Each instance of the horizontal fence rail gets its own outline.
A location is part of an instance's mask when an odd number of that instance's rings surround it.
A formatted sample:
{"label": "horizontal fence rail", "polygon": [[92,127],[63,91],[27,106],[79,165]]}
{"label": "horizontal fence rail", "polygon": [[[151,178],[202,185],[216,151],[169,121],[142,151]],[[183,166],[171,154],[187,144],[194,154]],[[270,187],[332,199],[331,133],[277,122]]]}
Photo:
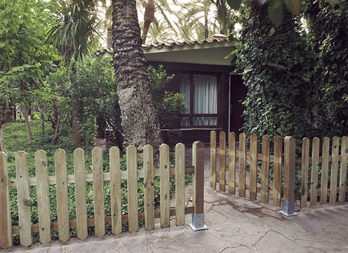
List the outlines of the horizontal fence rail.
{"label": "horizontal fence rail", "polygon": [[[270,154],[270,138],[266,135],[262,136],[260,144],[255,134],[250,135],[250,143],[246,143],[246,136],[243,132],[238,136],[240,140],[237,144],[235,133],[229,133],[228,140],[229,149],[227,149],[225,132],[219,132],[219,147],[217,147],[217,139],[216,132],[212,130],[210,147],[211,167],[211,188],[221,191],[225,192],[227,186],[229,194],[235,194],[238,187],[239,196],[245,197],[248,190],[250,200],[256,200],[258,194],[262,203],[268,203],[271,195],[275,206],[281,206],[281,200],[289,197],[291,201],[300,200],[302,208],[308,205],[312,206],[317,205],[319,199],[321,204],[347,201],[347,182],[348,137],[334,137],[330,147],[330,138],[324,137],[320,149],[320,139],[316,137],[312,140],[312,147],[308,138],[302,139],[301,154],[296,154],[296,143],[293,137],[288,137],[283,140],[279,135],[274,138],[273,154]],[[286,164],[291,167],[289,171],[284,170]],[[285,149],[287,144],[290,148]]]}
{"label": "horizontal fence rail", "polygon": [[[66,152],[60,148],[54,153],[55,167],[55,176],[47,176],[47,159],[45,151],[40,150],[35,153],[35,163],[36,177],[28,177],[28,163],[27,154],[22,151],[18,152],[15,157],[16,169],[16,178],[8,178],[7,157],[6,153],[0,152],[0,248],[9,248],[13,246],[12,235],[19,234],[21,246],[28,246],[32,244],[32,233],[39,232],[40,243],[49,243],[51,239],[51,231],[58,230],[59,240],[64,242],[70,239],[70,228],[77,228],[77,238],[82,239],[88,237],[88,227],[94,226],[95,236],[101,237],[105,235],[105,224],[111,224],[113,234],[120,234],[122,230],[122,223],[127,222],[129,232],[138,232],[138,221],[145,220],[145,230],[154,229],[154,218],[160,218],[161,228],[170,227],[170,216],[176,216],[176,225],[180,226],[185,224],[185,214],[192,213],[201,213],[203,209],[203,184],[200,179],[204,172],[204,165],[195,162],[192,166],[185,166],[185,145],[180,143],[175,146],[175,167],[170,166],[170,157],[169,146],[165,144],[160,146],[159,168],[154,168],[153,148],[149,145],[145,146],[143,152],[143,170],[137,170],[137,151],[135,146],[129,146],[126,151],[127,163],[127,171],[120,171],[120,150],[116,147],[112,147],[109,152],[109,164],[110,172],[103,172],[103,162],[102,151],[99,147],[92,150],[92,174],[86,174],[85,170],[84,151],[79,148],[74,151],[74,175],[67,175]],[[12,226],[11,219],[9,188],[16,188],[18,200],[18,206],[19,226]],[[193,196],[195,200],[192,207],[185,207],[185,174],[193,174],[194,189]],[[30,186],[36,186],[37,194],[38,224],[31,224],[31,212],[29,190]],[[49,185],[56,185],[57,217],[57,222],[51,222],[49,203]],[[86,182],[93,182],[93,193],[94,213],[93,218],[87,218],[86,197]],[[74,184],[76,203],[76,220],[69,220],[68,184]],[[104,203],[104,181],[110,181],[111,211],[111,216],[105,216]],[[128,214],[122,214],[121,205],[121,179],[127,180]],[[138,213],[138,178],[143,178],[144,196],[144,213]],[[155,211],[154,198],[154,177],[160,177],[160,209]],[[202,157],[204,146],[202,142],[194,142],[192,152],[192,158],[194,162],[198,157]],[[175,175],[176,191],[176,198],[175,207],[170,207],[170,179]]]}

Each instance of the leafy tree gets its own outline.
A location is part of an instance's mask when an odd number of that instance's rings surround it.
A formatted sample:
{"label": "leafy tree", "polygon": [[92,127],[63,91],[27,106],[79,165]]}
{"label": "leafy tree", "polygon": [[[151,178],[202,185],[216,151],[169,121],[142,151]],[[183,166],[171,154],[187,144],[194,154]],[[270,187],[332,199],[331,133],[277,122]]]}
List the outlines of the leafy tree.
{"label": "leafy tree", "polygon": [[148,35],[148,42],[150,41],[151,44],[172,43],[174,40],[175,35],[171,28],[164,22],[155,18],[153,22],[151,24],[149,28]]}
{"label": "leafy tree", "polygon": [[[98,2],[93,0],[60,0],[56,1],[51,1],[52,9],[56,17],[57,17],[55,25],[48,31],[48,39],[53,42],[53,43],[63,57],[67,66],[74,62],[83,60],[84,55],[88,52],[88,48],[96,43],[98,38],[98,28],[101,23],[98,18]],[[78,102],[72,99],[72,120],[73,142],[74,145],[79,145],[81,141],[81,132],[78,123],[79,119]]]}
{"label": "leafy tree", "polygon": [[43,139],[45,135],[45,122],[50,122],[53,130],[54,130],[54,134],[51,140],[51,143],[54,143],[62,133],[64,127],[70,118],[68,113],[71,113],[71,109],[70,105],[71,99],[71,70],[66,67],[60,67],[56,72],[52,72],[48,75],[46,80],[42,87],[34,92],[36,106],[41,115]]}
{"label": "leafy tree", "polygon": [[[194,27],[198,26],[203,28],[202,31],[204,31],[204,39],[208,38],[209,36],[209,16],[210,8],[213,3],[213,1],[209,0],[197,1],[195,0],[190,2],[182,4],[182,8],[181,12],[183,13],[183,18],[187,20],[191,20],[192,25],[190,26]],[[204,19],[203,23],[200,21]]]}
{"label": "leafy tree", "polygon": [[220,26],[220,34],[227,35],[230,33],[228,31],[230,27],[230,22],[235,22],[236,20],[236,18],[232,10],[229,5],[228,6],[227,0],[213,0],[213,2],[217,9],[216,12],[216,19],[218,22]]}
{"label": "leafy tree", "polygon": [[146,70],[146,62],[142,48],[142,43],[137,15],[136,4],[135,0],[113,0],[113,21],[114,55],[113,60],[116,74],[117,90],[121,112],[122,126],[126,143],[126,145],[135,145],[140,152],[146,144],[151,144],[156,152],[162,142],[162,138],[157,115],[151,99],[148,74]]}
{"label": "leafy tree", "polygon": [[321,0],[316,2],[309,1],[305,1],[304,8],[304,13],[308,23],[308,41],[309,49],[316,55],[316,64],[314,74],[314,80],[316,87],[317,95],[316,99],[317,103],[317,112],[320,131],[323,135],[332,137],[336,135],[341,136],[348,134],[348,55],[347,47],[348,35],[348,2],[343,0],[341,4],[332,5],[325,1]]}
{"label": "leafy tree", "polygon": [[312,115],[314,106],[311,99],[313,95],[313,85],[311,81],[311,68],[313,64],[313,56],[306,49],[305,41],[298,32],[299,28],[292,14],[284,9],[284,22],[275,28],[268,14],[268,4],[261,5],[256,1],[245,1],[241,16],[241,22],[243,26],[241,33],[241,44],[234,53],[238,56],[238,66],[243,72],[243,79],[248,91],[245,103],[246,108],[244,112],[245,123],[243,129],[247,134],[256,133],[259,137],[267,133],[271,138],[276,135],[286,136],[291,135],[299,139],[304,136],[311,137],[315,135],[317,131],[316,125]]}
{"label": "leafy tree", "polygon": [[[167,0],[139,0],[140,4],[144,9],[144,24],[141,39],[142,37],[143,44],[145,44],[150,26],[155,20],[155,15],[156,11],[160,12],[162,17],[165,21],[168,26],[172,28],[171,23],[166,13],[171,14],[173,13],[169,5]],[[176,0],[173,0],[174,4],[178,4]]]}
{"label": "leafy tree", "polygon": [[[79,123],[82,130],[83,136],[86,143],[87,144],[91,143],[96,134],[96,118],[105,121],[102,128],[108,141],[112,142],[112,144],[122,148],[123,141],[120,114],[120,108],[118,104],[118,97],[116,91],[116,84],[114,70],[112,64],[112,59],[108,57],[94,56],[87,56],[83,62],[78,62],[76,65],[76,81],[78,85],[72,89],[72,95],[79,103],[79,109],[82,117]],[[107,128],[110,130],[111,136],[106,133]]]}
{"label": "leafy tree", "polygon": [[151,66],[149,66],[147,70],[149,74],[150,84],[151,93],[153,97],[153,102],[154,106],[162,127],[169,126],[177,121],[179,114],[186,111],[186,106],[183,100],[185,95],[177,93],[176,94],[172,93],[174,92],[164,91],[164,95],[160,93],[165,89],[165,85],[172,79],[174,75],[168,77],[166,72],[163,68],[163,66],[159,66],[159,69],[156,69]]}
{"label": "leafy tree", "polygon": [[[284,19],[285,12],[284,10],[286,9],[292,13],[297,15],[301,13],[302,7],[302,0],[258,0],[259,4],[263,4],[267,3],[268,9],[268,15],[270,19],[274,25],[278,26],[282,23]],[[241,6],[242,0],[227,0],[227,2],[230,6],[232,9],[239,10]],[[329,3],[333,5],[338,4],[344,1],[338,0],[328,0]],[[309,1],[310,5],[313,1]],[[319,1],[314,1],[317,2]]]}
{"label": "leafy tree", "polygon": [[[111,63],[113,59],[99,56],[87,56],[84,61],[76,63],[76,74],[77,88],[72,89],[71,95],[79,101],[79,106],[82,117],[81,118],[80,125],[87,144],[93,141],[97,128],[96,119],[103,120],[107,123],[102,126],[102,128],[108,141],[122,149],[123,140],[121,122],[121,115],[118,97],[116,93],[116,86],[115,77]],[[173,77],[168,75],[161,65],[158,70],[150,66],[146,69],[149,75],[151,96],[153,97],[153,103],[162,127],[173,123],[178,119],[179,111],[185,111],[186,108],[183,102],[183,95],[165,91],[163,96],[162,92],[165,86]]]}
{"label": "leafy tree", "polygon": [[[51,60],[52,51],[44,41],[44,24],[48,22],[48,18],[46,9],[47,5],[45,2],[32,0],[25,1],[23,0],[5,0],[0,2],[0,18],[2,22],[0,29],[0,85],[2,90],[6,93],[5,112],[9,110],[8,106],[10,98],[21,104],[24,112],[27,125],[28,138],[32,140],[32,136],[28,119],[28,106],[30,101],[31,91],[38,88],[37,79],[43,74],[42,69],[45,69],[48,61]],[[6,121],[2,121],[0,128],[3,133]],[[7,118],[4,114],[3,120]],[[2,142],[0,135],[0,142]]]}

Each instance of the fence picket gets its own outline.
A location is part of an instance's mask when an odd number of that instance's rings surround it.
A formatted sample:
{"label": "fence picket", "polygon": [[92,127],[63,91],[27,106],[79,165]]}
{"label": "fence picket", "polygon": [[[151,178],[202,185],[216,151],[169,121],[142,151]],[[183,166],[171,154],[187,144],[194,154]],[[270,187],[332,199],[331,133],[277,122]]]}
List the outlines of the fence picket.
{"label": "fence picket", "polygon": [[239,136],[239,196],[241,197],[245,197],[246,195],[246,137],[245,133],[241,133]]}
{"label": "fence picket", "polygon": [[211,142],[210,143],[210,152],[211,170],[211,188],[215,190],[216,190],[216,133],[215,131],[211,131],[210,138]]}
{"label": "fence picket", "polygon": [[120,234],[122,231],[122,221],[121,198],[121,182],[120,159],[120,152],[118,147],[111,147],[109,151],[110,175],[110,184],[111,190],[110,188],[111,202],[111,214],[112,234]]}
{"label": "fence picket", "polygon": [[258,153],[257,149],[258,147],[257,140],[257,136],[256,134],[252,134],[250,137],[250,200],[256,200],[257,198],[257,167]]}
{"label": "fence picket", "polygon": [[40,150],[35,153],[35,163],[37,183],[37,188],[36,186],[37,194],[38,215],[39,223],[39,230],[40,242],[45,244],[51,241],[50,213],[49,204],[48,182],[47,169],[47,164],[46,151]]}
{"label": "fence picket", "polygon": [[236,180],[236,142],[235,133],[233,132],[229,134],[229,193],[231,194],[235,194]]}
{"label": "fence picket", "polygon": [[341,151],[341,165],[340,174],[339,193],[339,202],[344,202],[345,200],[346,194],[346,190],[347,170],[347,161],[348,149],[347,151],[348,145],[348,138],[347,136],[343,136],[345,137],[342,137]]}
{"label": "fence picket", "polygon": [[146,230],[150,230],[154,229],[154,195],[153,174],[153,150],[152,146],[148,145],[147,144],[144,148],[143,155],[143,161],[145,174],[144,181],[144,202],[145,224],[145,228]]}
{"label": "fence picket", "polygon": [[262,135],[262,162],[261,181],[261,189],[262,187],[261,196],[261,202],[264,203],[268,203],[269,189],[269,163],[270,153],[269,149],[270,145],[270,140],[268,135],[264,135],[263,137]]}
{"label": "fence picket", "polygon": [[175,198],[176,214],[176,226],[180,226],[185,224],[185,148],[184,144],[180,143],[178,143],[175,147],[175,173],[176,191],[175,189],[176,194]]}
{"label": "fence picket", "polygon": [[226,135],[224,131],[221,131],[219,135],[220,136],[219,151],[220,158],[219,175],[219,191],[225,192],[225,185],[226,161]]}
{"label": "fence picket", "polygon": [[137,232],[138,230],[138,203],[137,180],[137,152],[136,147],[132,146],[127,147],[127,166],[128,178],[127,182],[128,194],[128,216],[129,232]]}
{"label": "fence picket", "polygon": [[281,136],[276,136],[274,140],[274,178],[273,199],[273,205],[276,206],[281,206],[281,195],[282,175],[282,141],[283,141]]}
{"label": "fence picket", "polygon": [[332,140],[332,162],[331,171],[330,190],[330,204],[332,204],[336,203],[337,187],[338,166],[338,162],[339,146],[339,138],[335,136]]}
{"label": "fence picket", "polygon": [[9,183],[7,161],[7,156],[4,152],[0,152],[0,209],[0,248],[4,249],[9,248],[13,246],[12,237],[12,226],[11,217],[10,202],[9,187]]}
{"label": "fence picket", "polygon": [[330,144],[330,140],[328,137],[324,137],[323,139],[322,154],[322,165],[321,184],[321,190],[320,203],[322,204],[326,204],[327,202],[328,192],[327,194],[328,186],[328,181],[329,161],[329,156]]}
{"label": "fence picket", "polygon": [[73,153],[74,161],[75,189],[76,212],[77,234],[78,239],[84,239],[88,236],[87,223],[87,217],[86,194],[86,178],[85,169],[84,150],[80,148],[76,148]]}
{"label": "fence picket", "polygon": [[20,151],[15,155],[16,169],[16,177],[18,185],[17,186],[18,207],[18,211],[20,231],[20,244],[23,246],[29,246],[32,244],[31,227],[30,199],[29,192],[29,187],[28,166],[27,155],[24,151]]}
{"label": "fence picket", "polygon": [[311,180],[311,190],[310,201],[310,205],[313,206],[317,205],[317,195],[318,181],[319,161],[320,140],[318,137],[314,137],[313,139],[312,146],[312,161]]}
{"label": "fence picket", "polygon": [[66,153],[63,149],[58,149],[55,153],[55,163],[56,185],[57,211],[59,240],[63,242],[70,240],[69,229],[69,218],[68,205],[67,182],[66,157]]}
{"label": "fence picket", "polygon": [[162,144],[160,147],[160,168],[161,172],[160,181],[160,209],[161,215],[160,220],[161,226],[162,228],[166,228],[170,226],[170,172],[169,147],[167,144]]}
{"label": "fence picket", "polygon": [[102,153],[102,149],[98,147],[94,147],[92,151],[92,157],[93,179],[93,189],[94,211],[95,233],[96,237],[101,237],[105,235],[105,223],[104,200],[104,181],[103,166]]}
{"label": "fence picket", "polygon": [[302,156],[301,175],[301,207],[306,207],[307,205],[307,201],[308,183],[308,179],[309,159],[309,139],[307,138],[303,138],[302,143]]}

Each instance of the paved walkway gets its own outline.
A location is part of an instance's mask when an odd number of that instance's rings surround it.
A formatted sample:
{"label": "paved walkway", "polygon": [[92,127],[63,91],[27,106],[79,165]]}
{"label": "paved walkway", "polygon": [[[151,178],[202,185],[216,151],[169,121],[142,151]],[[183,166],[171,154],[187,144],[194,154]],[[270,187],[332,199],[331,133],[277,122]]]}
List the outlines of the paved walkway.
{"label": "paved walkway", "polygon": [[[217,192],[209,188],[209,168],[205,167],[205,223],[209,230],[194,232],[189,225],[175,227],[175,218],[171,218],[171,228],[161,229],[158,222],[154,230],[146,231],[142,228],[136,233],[125,232],[118,236],[108,235],[101,238],[90,236],[84,240],[73,238],[66,243],[55,241],[49,244],[41,244],[37,243],[29,247],[16,246],[0,252],[30,252],[41,253],[45,252],[54,253],[67,252],[71,253],[76,252],[167,252],[222,252],[226,253],[233,252],[289,252],[293,253],[308,252],[348,252],[348,203],[337,205],[325,205],[309,208],[298,209],[298,216],[285,217],[278,212],[279,208],[257,202],[253,202],[239,197]],[[191,215],[186,215],[186,224],[191,223]],[[209,155],[209,150],[205,153]]]}

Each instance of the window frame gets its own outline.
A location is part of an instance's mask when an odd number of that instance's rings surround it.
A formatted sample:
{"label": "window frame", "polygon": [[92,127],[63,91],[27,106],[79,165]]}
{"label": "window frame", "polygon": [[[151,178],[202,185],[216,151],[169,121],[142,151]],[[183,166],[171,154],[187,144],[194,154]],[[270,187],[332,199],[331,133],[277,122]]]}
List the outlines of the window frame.
{"label": "window frame", "polygon": [[[184,113],[180,113],[180,119],[183,117],[189,117],[190,126],[182,126],[180,122],[180,128],[216,128],[220,127],[220,77],[219,73],[214,72],[210,72],[188,71],[183,71],[179,73],[181,74],[189,74],[190,76],[190,112]],[[201,114],[193,113],[194,109],[194,75],[199,75],[216,76],[217,86],[217,113],[215,114]],[[195,117],[217,117],[217,124],[215,125],[193,125],[193,118]]]}

